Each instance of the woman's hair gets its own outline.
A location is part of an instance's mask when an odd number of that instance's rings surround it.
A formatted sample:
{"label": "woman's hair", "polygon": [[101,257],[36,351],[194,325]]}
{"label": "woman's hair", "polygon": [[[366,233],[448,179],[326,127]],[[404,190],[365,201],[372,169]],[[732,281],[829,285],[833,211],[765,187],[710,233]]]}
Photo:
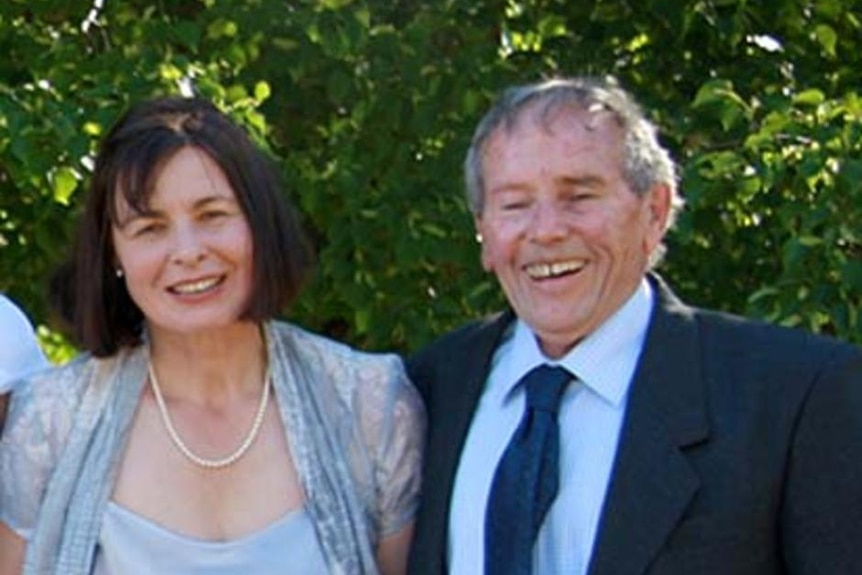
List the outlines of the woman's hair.
{"label": "woman's hair", "polygon": [[121,347],[137,345],[141,340],[144,316],[127,291],[125,281],[116,274],[117,263],[112,242],[112,226],[118,223],[118,194],[133,210],[145,212],[162,168],[182,148],[193,147],[208,155],[223,171],[249,224],[253,246],[253,287],[243,319],[257,321],[272,318],[297,297],[312,262],[311,252],[297,216],[282,190],[277,170],[266,155],[255,145],[244,131],[211,103],[199,98],[164,97],[140,103],[126,112],[103,140],[97,156],[88,196],[71,258],[58,269],[51,282],[51,299],[60,316],[68,325],[77,344],[97,356],[111,355]]}

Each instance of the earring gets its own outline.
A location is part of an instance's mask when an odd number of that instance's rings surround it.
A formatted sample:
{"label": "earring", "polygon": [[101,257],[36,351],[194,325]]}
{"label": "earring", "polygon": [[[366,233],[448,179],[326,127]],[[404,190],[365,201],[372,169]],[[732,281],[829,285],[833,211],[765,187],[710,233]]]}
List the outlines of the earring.
{"label": "earring", "polygon": [[118,278],[122,278],[124,275],[122,268],[116,268],[115,271],[115,276]]}

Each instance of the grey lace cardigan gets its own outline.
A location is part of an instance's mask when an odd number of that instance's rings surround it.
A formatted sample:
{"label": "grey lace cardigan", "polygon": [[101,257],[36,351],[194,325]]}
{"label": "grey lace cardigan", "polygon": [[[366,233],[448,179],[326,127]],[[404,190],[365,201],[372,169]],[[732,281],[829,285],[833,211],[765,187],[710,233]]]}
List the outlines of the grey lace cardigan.
{"label": "grey lace cardigan", "polygon": [[[393,355],[363,353],[280,321],[264,325],[275,395],[282,419],[291,433],[287,436],[307,499],[306,505],[331,573],[335,575],[377,574],[374,552],[378,540],[399,530],[412,520],[417,509],[425,416],[421,401],[406,376],[400,359]],[[15,390],[0,447],[0,520],[28,540],[24,574],[82,575],[91,573],[104,509],[110,495],[146,375],[149,347],[143,345],[104,359],[84,357],[34,377]]]}

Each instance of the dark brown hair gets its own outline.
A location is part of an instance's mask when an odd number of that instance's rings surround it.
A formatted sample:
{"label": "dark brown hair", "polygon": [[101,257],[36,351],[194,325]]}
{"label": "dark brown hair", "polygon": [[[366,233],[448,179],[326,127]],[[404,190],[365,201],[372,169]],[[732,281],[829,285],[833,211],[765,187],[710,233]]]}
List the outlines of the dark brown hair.
{"label": "dark brown hair", "polygon": [[311,253],[295,212],[281,189],[277,170],[268,157],[255,145],[244,131],[211,103],[199,98],[164,97],[140,103],[126,112],[109,132],[100,146],[82,219],[71,258],[59,268],[52,280],[52,301],[60,316],[68,325],[77,344],[97,356],[110,356],[122,347],[140,344],[144,324],[144,315],[131,298],[122,279],[116,276],[111,228],[117,221],[117,194],[121,194],[134,210],[146,210],[161,168],[184,147],[194,147],[206,153],[223,171],[250,226],[253,245],[253,291],[242,319],[260,321],[274,317],[298,295],[311,264]]}

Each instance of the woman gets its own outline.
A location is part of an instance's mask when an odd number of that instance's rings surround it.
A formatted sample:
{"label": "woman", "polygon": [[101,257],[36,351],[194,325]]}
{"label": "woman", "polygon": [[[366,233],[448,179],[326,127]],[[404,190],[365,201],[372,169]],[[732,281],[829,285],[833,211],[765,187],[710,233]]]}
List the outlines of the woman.
{"label": "woman", "polygon": [[56,294],[87,354],[68,365],[28,381],[13,394],[0,455],[0,573],[124,574],[151,573],[340,573],[403,573],[417,499],[424,417],[421,405],[396,356],[364,354],[272,318],[296,295],[309,260],[297,221],[282,198],[273,169],[241,130],[204,100],[167,98],[146,103],[128,112],[108,135],[100,151],[73,261],[64,273],[69,292]]}

